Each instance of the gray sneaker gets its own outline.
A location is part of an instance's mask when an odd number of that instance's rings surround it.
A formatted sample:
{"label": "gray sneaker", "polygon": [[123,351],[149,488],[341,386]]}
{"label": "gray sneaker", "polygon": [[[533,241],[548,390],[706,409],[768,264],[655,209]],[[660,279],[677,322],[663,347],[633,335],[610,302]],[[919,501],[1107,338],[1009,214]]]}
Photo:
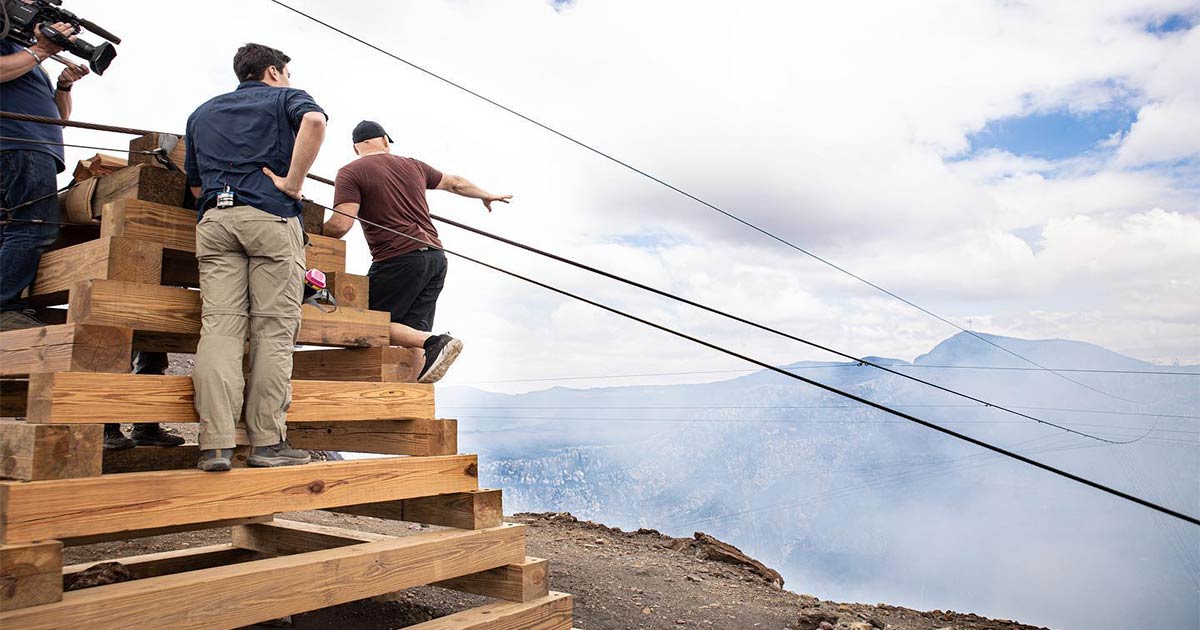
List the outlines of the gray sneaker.
{"label": "gray sneaker", "polygon": [[272,446],[254,447],[247,460],[247,465],[255,467],[272,467],[308,464],[311,460],[311,455],[306,451],[292,448],[286,440]]}
{"label": "gray sneaker", "polygon": [[31,309],[23,309],[21,310],[12,310],[0,311],[0,332],[37,327],[48,325],[34,316],[36,312]]}
{"label": "gray sneaker", "polygon": [[233,449],[210,449],[206,450],[201,450],[197,468],[207,472],[216,472],[229,471],[231,468],[231,460],[233,456]]}

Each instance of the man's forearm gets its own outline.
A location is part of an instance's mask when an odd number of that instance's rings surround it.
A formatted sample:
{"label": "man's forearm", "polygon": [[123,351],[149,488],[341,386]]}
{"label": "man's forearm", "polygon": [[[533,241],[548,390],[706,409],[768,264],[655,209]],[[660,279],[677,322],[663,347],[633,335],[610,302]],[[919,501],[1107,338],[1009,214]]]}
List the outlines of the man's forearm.
{"label": "man's forearm", "polygon": [[66,92],[59,90],[55,90],[55,100],[61,119],[66,120],[70,119],[73,102],[70,92]]}
{"label": "man's forearm", "polygon": [[458,195],[470,198],[481,199],[492,197],[491,193],[488,192],[462,177],[458,177],[456,183],[451,187],[450,191]]}
{"label": "man's forearm", "polygon": [[11,54],[0,57],[0,82],[6,82],[20,77],[28,72],[38,64],[33,55],[23,50]]}
{"label": "man's forearm", "polygon": [[316,158],[324,139],[326,128],[324,121],[316,121],[311,118],[306,117],[302,123],[294,147],[287,177],[287,187],[292,190],[300,190],[308,173]]}

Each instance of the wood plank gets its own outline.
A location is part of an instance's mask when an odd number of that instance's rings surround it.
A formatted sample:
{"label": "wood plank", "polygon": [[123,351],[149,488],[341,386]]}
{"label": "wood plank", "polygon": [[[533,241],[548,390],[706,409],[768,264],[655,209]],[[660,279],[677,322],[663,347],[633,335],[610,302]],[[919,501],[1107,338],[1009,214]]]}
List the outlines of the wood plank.
{"label": "wood plank", "polygon": [[461,529],[480,529],[494,527],[503,522],[502,490],[493,489],[481,489],[467,492],[424,497],[399,501],[382,501],[370,503],[340,506],[330,510],[348,514],[450,527]]}
{"label": "wood plank", "polygon": [[0,380],[0,418],[23,418],[26,414],[28,390],[28,379],[20,380]]}
{"label": "wood plank", "polygon": [[289,417],[287,438],[295,446],[302,449],[419,456],[451,455],[457,453],[457,421],[441,419],[388,420],[357,422],[293,422]]}
{"label": "wood plank", "polygon": [[0,332],[0,375],[8,376],[44,372],[69,371],[123,373],[131,370],[133,332],[127,328],[88,324],[64,324]]}
{"label": "wood plank", "polygon": [[103,586],[64,594],[63,601],[35,608],[0,613],[0,627],[33,630],[86,627],[90,630],[121,630],[144,627],[182,629],[235,628],[256,622],[356,600],[520,561],[524,556],[525,531],[522,525],[508,525],[495,529],[471,531],[446,530],[369,543]]}
{"label": "wood plank", "polygon": [[[155,156],[139,152],[143,151],[154,151],[158,149],[163,141],[170,134],[162,134],[154,133],[132,139],[129,144],[128,164],[132,165],[146,164],[165,169],[157,160]],[[180,136],[169,152],[168,156],[180,172],[184,171],[184,165],[186,150],[186,139]]]}
{"label": "wood plank", "polygon": [[102,210],[107,204],[124,200],[137,200],[170,206],[183,207],[186,195],[186,178],[182,172],[176,172],[145,164],[139,164],[124,168],[99,178],[92,201],[92,216],[98,218],[102,217]]}
{"label": "wood plank", "polygon": [[281,519],[270,523],[246,525],[233,528],[232,535],[232,545],[244,549],[274,555],[289,555],[397,538],[392,536]]}
{"label": "wood plank", "polygon": [[139,527],[73,537],[65,537],[61,539],[65,547],[70,547],[115,541],[125,541],[135,539],[195,531],[233,527],[247,524],[269,522],[273,519],[273,514],[232,518],[157,527]]}
{"label": "wood plank", "polygon": [[317,509],[381,500],[394,500],[477,489],[477,458],[472,455],[414,458],[406,457],[324,462],[281,468],[238,468],[218,474],[196,470],[132,473],[81,479],[23,482],[0,482],[0,506],[4,515],[0,521],[0,542],[24,542],[41,539],[57,539],[113,532],[134,523],[143,528],[168,526],[285,511]]}
{"label": "wood plank", "polygon": [[[122,450],[103,450],[103,474],[117,474],[135,472],[170,470],[185,470],[195,468],[199,458],[199,447],[195,444],[187,444],[175,447],[159,447],[145,446]],[[235,449],[231,464],[236,467],[245,466],[249,451],[249,447],[241,446]],[[95,425],[64,425],[78,427]]]}
{"label": "wood plank", "polygon": [[515,602],[526,602],[545,597],[549,594],[548,561],[540,558],[527,557],[522,562],[507,565],[479,573],[471,574],[432,584],[434,586]]}
{"label": "wood plank", "polygon": [[[201,297],[199,292],[183,288],[104,280],[91,280],[77,286],[71,293],[68,317],[71,322],[123,327],[141,331],[198,337],[201,326]],[[342,307],[328,314],[308,304],[301,308],[302,321],[298,344],[357,347],[366,346],[384,346],[388,344],[390,323],[387,313]]]}
{"label": "wood plank", "polygon": [[325,218],[325,208],[307,199],[302,200],[302,201],[302,214],[301,212],[302,225],[305,232],[311,235],[322,235]]}
{"label": "wood plank", "polygon": [[337,271],[327,273],[327,287],[340,306],[367,309],[369,308],[369,281],[367,276],[353,274]]}
{"label": "wood plank", "polygon": [[103,429],[101,425],[61,425],[28,423],[14,420],[0,420],[0,477],[25,481],[34,480],[61,479],[97,476],[101,474],[101,456],[103,449]]}
{"label": "wood plank", "polygon": [[[129,374],[111,374],[61,372],[31,375],[27,422],[80,423],[124,422],[132,418],[150,418],[157,422],[180,423],[197,422],[191,377]],[[292,403],[287,414],[289,422],[322,422],[427,418],[434,414],[433,386],[425,384],[315,381],[292,381]]]}
{"label": "wood plank", "polygon": [[[113,202],[104,208],[101,229],[102,236],[122,236],[160,244],[166,249],[195,254],[195,236],[196,214],[193,210],[134,200]],[[346,243],[340,239],[309,234],[310,245],[306,249],[306,268],[319,268],[326,273],[345,272],[346,258]]]}
{"label": "wood plank", "polygon": [[191,548],[133,556],[110,560],[83,563],[67,566],[62,569],[62,577],[64,581],[93,566],[107,562],[115,561],[120,563],[137,579],[142,579],[222,566],[263,559],[270,556],[252,550],[240,548],[227,543]]}
{"label": "wood plank", "polygon": [[61,579],[63,546],[60,541],[49,540],[29,544],[9,545],[0,545],[0,612],[60,601],[63,593]]}
{"label": "wood plank", "polygon": [[551,592],[545,597],[524,603],[514,602],[496,602],[416,625],[408,626],[406,630],[571,630],[573,609],[571,596],[563,593]]}
{"label": "wood plank", "polygon": [[383,345],[375,347],[322,350],[309,350],[293,353],[293,378],[309,380],[338,380],[392,382],[416,382],[424,363],[424,353],[422,349],[405,348]]}
{"label": "wood plank", "polygon": [[107,279],[149,284],[159,284],[161,280],[163,249],[159,244],[121,237],[103,237],[96,240],[46,252],[41,257],[36,277],[26,293],[27,301],[38,306],[54,306],[68,304],[69,292],[82,282],[95,279]]}

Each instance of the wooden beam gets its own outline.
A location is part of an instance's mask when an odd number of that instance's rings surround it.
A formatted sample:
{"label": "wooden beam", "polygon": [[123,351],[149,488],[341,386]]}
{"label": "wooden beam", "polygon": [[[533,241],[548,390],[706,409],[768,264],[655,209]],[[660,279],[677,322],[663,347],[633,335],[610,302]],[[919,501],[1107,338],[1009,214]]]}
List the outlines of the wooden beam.
{"label": "wooden beam", "polygon": [[0,418],[23,418],[26,414],[28,390],[28,379],[14,380],[0,380]]}
{"label": "wooden beam", "polygon": [[161,281],[163,250],[159,244],[120,237],[98,239],[44,253],[41,257],[36,278],[26,293],[27,301],[38,306],[55,306],[69,303],[69,291],[81,282],[96,279],[107,279],[158,285]]}
{"label": "wooden beam", "polygon": [[0,477],[25,481],[36,480],[61,479],[97,476],[101,474],[101,454],[103,450],[103,431],[101,425],[65,425],[37,424],[11,420],[0,420]]}
{"label": "wooden beam", "polygon": [[[270,557],[264,554],[225,543],[221,544],[134,556],[116,559],[137,579],[142,579],[240,563]],[[64,582],[71,577],[95,565],[113,561],[109,560],[70,565],[61,569]]]}
{"label": "wooden beam", "polygon": [[51,540],[27,544],[9,545],[0,545],[0,611],[13,610],[43,604],[60,601],[63,593],[61,579],[63,546],[61,542]]}
{"label": "wooden beam", "polygon": [[369,309],[369,281],[367,276],[358,275],[335,271],[326,274],[327,280],[327,287],[340,306]]}
{"label": "wooden beam", "polygon": [[527,557],[522,562],[431,584],[435,586],[515,602],[526,602],[545,597],[549,594],[548,561],[540,558]]}
{"label": "wooden beam", "polygon": [[146,164],[139,164],[124,168],[99,178],[92,201],[92,216],[99,219],[102,215],[102,210],[107,204],[124,200],[137,200],[178,207],[183,206],[186,195],[186,178],[182,172],[171,171]]}
{"label": "wooden beam", "polygon": [[520,561],[524,556],[524,527],[517,524],[493,529],[473,531],[440,531],[302,554],[145,579],[65,593],[61,602],[30,609],[0,613],[0,627],[33,630],[86,627],[90,630],[119,630],[147,627],[181,630],[239,627],[274,618],[356,600]]}
{"label": "wooden beam", "polygon": [[545,597],[524,603],[512,602],[496,602],[419,624],[408,626],[406,630],[572,630],[572,596],[563,593],[551,592]]}
{"label": "wooden beam", "polygon": [[291,444],[302,449],[419,456],[450,455],[457,453],[457,422],[453,420],[433,419],[387,420],[356,422],[292,422],[289,417],[288,428],[288,438]]}
{"label": "wooden beam", "polygon": [[133,528],[107,532],[62,538],[61,542],[67,547],[81,546],[114,541],[126,541],[135,539],[187,532],[233,527],[246,524],[270,522],[273,518],[273,514],[232,518],[182,524],[178,525],[142,528]]}
{"label": "wooden beam", "polygon": [[[153,133],[130,140],[129,146],[128,163],[131,165],[146,164],[165,169],[157,160],[155,156],[141,152],[146,151],[155,151],[161,146],[160,142],[167,134]],[[179,171],[183,171],[186,151],[186,139],[178,136],[178,140],[173,146],[168,155],[169,159],[174,163]]]}
{"label": "wooden beam", "polygon": [[392,382],[416,382],[424,363],[424,350],[385,346],[326,350],[309,350],[293,353],[293,378],[307,380],[338,380]]}
{"label": "wooden beam", "polygon": [[[185,470],[195,468],[199,458],[199,447],[195,444],[187,444],[175,447],[162,447],[144,446],[122,450],[103,450],[103,474],[113,474],[168,470]],[[232,463],[235,467],[244,466],[249,453],[249,447],[239,446],[234,452]],[[65,425],[74,427],[91,426],[95,425]]]}
{"label": "wooden beam", "polygon": [[[104,208],[101,229],[101,236],[122,236],[160,244],[164,249],[195,253],[195,236],[196,214],[193,210],[134,200],[112,202]],[[309,234],[310,245],[306,249],[306,267],[320,269],[327,273],[345,271],[346,257],[346,242],[339,239]]]}
{"label": "wooden beam", "polygon": [[424,497],[399,501],[387,501],[341,506],[331,510],[348,514],[450,527],[461,529],[480,529],[498,526],[503,520],[502,490],[482,489],[467,492]]}
{"label": "wooden beam", "polygon": [[89,324],[64,324],[0,332],[0,375],[9,376],[43,372],[69,371],[126,373],[131,370],[133,332],[127,328]]}
{"label": "wooden beam", "polygon": [[196,470],[132,473],[81,479],[26,482],[0,482],[0,542],[22,542],[102,534],[127,528],[133,523],[142,528],[172,526],[216,519],[236,518],[278,512],[328,508],[383,499],[394,500],[477,489],[477,458],[473,455],[454,456],[413,458],[406,457],[324,462],[281,468],[238,468],[218,474]]}
{"label": "wooden beam", "polygon": [[233,528],[231,541],[233,546],[272,555],[288,555],[391,539],[396,537],[384,535],[288,520],[277,520],[270,523],[246,525]]}
{"label": "wooden beam", "polygon": [[[125,422],[132,418],[146,418],[156,422],[197,422],[191,377],[129,374],[59,373],[31,375],[27,421],[50,423],[84,423]],[[425,384],[367,383],[322,381],[292,381],[292,402],[287,414],[289,422],[331,422],[432,417],[434,412],[433,386]]]}
{"label": "wooden beam", "polygon": [[[104,280],[91,280],[78,285],[71,293],[68,317],[71,322],[123,327],[135,330],[178,335],[197,338],[201,328],[201,297],[199,292],[183,288]],[[341,307],[329,314],[309,305],[303,305],[301,311],[302,320],[298,344],[357,347],[368,346],[384,346],[388,344],[390,323],[388,313]]]}
{"label": "wooden beam", "polygon": [[322,235],[325,218],[325,209],[321,206],[305,198],[302,202],[302,210],[301,215],[302,225],[305,232],[311,235]]}

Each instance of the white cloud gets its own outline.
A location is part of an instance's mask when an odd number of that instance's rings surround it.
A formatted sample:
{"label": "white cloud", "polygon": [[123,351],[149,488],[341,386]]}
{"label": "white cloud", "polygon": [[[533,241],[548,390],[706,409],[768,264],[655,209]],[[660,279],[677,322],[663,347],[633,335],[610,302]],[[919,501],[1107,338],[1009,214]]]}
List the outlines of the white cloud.
{"label": "white cloud", "polygon": [[[629,161],[959,322],[991,321],[1001,334],[1082,338],[1148,359],[1200,361],[1194,303],[1195,246],[1188,247],[1200,212],[1195,169],[1156,165],[1196,153],[1197,30],[1156,37],[1142,27],[1173,12],[1197,12],[1199,3],[1174,0],[1079,2],[810,3],[578,0],[561,13],[539,0],[490,0],[329,3],[295,0],[294,4]],[[294,85],[308,89],[331,114],[330,136],[314,170],[327,175],[352,158],[349,131],[362,117],[382,121],[404,152],[517,198],[490,216],[475,203],[435,193],[434,211],[674,290],[857,353],[913,357],[954,331],[693,202],[267,2],[210,1],[200,13],[187,3],[76,1],[70,8],[127,38],[107,76],[89,78],[76,89],[76,119],[177,131],[196,104],[235,85],[229,61],[239,43],[262,40],[291,54]],[[739,367],[728,359],[568,303],[563,299],[455,260],[437,322],[471,342],[453,380]],[[1051,162],[993,152],[966,156],[967,136],[992,120],[1047,110],[1088,111],[1116,102],[1141,108],[1138,121],[1114,152]],[[662,319],[780,362],[822,356],[449,229],[447,245]],[[613,238],[650,231],[677,240],[647,250]],[[364,274],[369,262],[357,230],[351,238],[351,270]],[[1043,232],[1044,249],[1036,252],[1012,232],[1026,228]],[[114,136],[68,131],[70,139],[114,145]],[[331,192],[313,183],[306,192],[327,203]]]}

